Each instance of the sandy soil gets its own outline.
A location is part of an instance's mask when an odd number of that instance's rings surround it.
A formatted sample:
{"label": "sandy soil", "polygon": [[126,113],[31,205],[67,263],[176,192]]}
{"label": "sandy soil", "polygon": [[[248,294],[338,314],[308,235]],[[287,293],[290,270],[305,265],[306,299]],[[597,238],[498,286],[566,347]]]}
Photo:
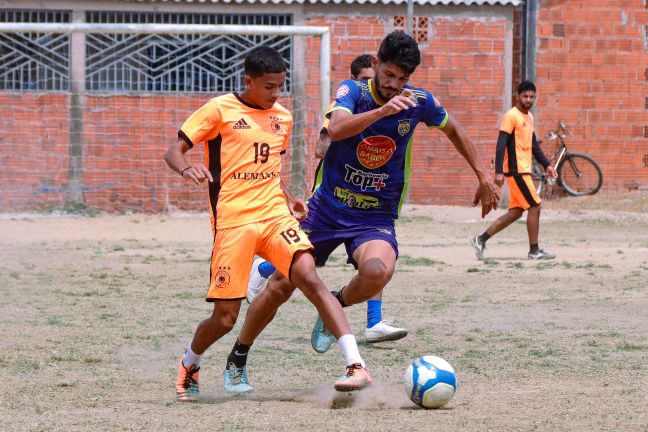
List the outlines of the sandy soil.
{"label": "sandy soil", "polygon": [[[207,215],[69,217],[58,215],[0,215],[0,392],[0,430],[172,430],[359,431],[363,430],[552,431],[630,430],[648,431],[648,206],[645,193],[550,200],[543,208],[541,246],[559,255],[555,261],[528,262],[525,224],[520,221],[488,242],[485,261],[476,260],[467,241],[469,235],[481,232],[503,209],[481,221],[476,209],[443,206],[407,207],[397,228],[402,253],[395,276],[385,291],[385,314],[411,331],[403,341],[360,347],[377,383],[352,397],[334,392],[331,383],[342,370],[343,357],[337,348],[321,356],[310,349],[309,337],[316,310],[299,294],[292,298],[251,350],[248,372],[256,391],[247,397],[230,397],[222,389],[222,370],[237,330],[214,345],[205,357],[201,374],[202,403],[176,404],[173,387],[176,363],[198,322],[211,312],[203,297],[207,289],[210,236]],[[460,387],[453,401],[444,409],[431,411],[416,408],[403,393],[402,376],[408,363],[421,354],[438,354],[456,368]],[[353,273],[339,250],[320,274],[331,288],[343,286]],[[346,310],[359,341],[363,341],[364,304]]]}

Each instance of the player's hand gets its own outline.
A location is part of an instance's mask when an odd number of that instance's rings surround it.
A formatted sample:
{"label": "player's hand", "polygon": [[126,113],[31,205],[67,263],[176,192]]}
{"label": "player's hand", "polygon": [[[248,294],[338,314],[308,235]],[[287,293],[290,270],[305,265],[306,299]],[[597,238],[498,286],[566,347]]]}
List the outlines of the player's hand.
{"label": "player's hand", "polygon": [[292,216],[296,218],[300,222],[306,218],[308,214],[308,208],[306,204],[303,200],[299,199],[295,199],[293,202],[289,203],[289,209]]}
{"label": "player's hand", "polygon": [[495,175],[495,179],[494,181],[497,186],[500,187],[503,185],[505,178],[504,174],[500,173],[498,173]]}
{"label": "player's hand", "polygon": [[[416,106],[416,102],[413,98],[413,92],[411,97],[403,94],[397,95],[391,98],[386,104],[381,107],[381,113],[385,116],[389,116]],[[408,91],[406,89],[404,92]]]}
{"label": "player's hand", "polygon": [[481,201],[482,207],[482,219],[491,211],[497,209],[500,199],[500,194],[498,189],[494,183],[488,178],[487,180],[481,181],[475,193],[473,204],[476,207]]}
{"label": "player's hand", "polygon": [[213,178],[211,174],[207,168],[202,164],[192,165],[182,173],[183,178],[189,179],[198,185],[206,180],[209,180],[209,182],[213,182]]}
{"label": "player's hand", "polygon": [[549,175],[550,178],[552,179],[556,179],[558,176],[557,172],[553,166],[551,165],[549,165],[546,170]]}

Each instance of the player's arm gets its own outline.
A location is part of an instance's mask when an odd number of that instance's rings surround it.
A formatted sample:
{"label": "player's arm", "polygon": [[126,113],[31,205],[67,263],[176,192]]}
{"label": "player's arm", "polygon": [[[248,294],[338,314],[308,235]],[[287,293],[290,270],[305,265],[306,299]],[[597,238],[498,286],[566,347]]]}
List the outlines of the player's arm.
{"label": "player's arm", "polygon": [[555,170],[551,165],[549,160],[547,159],[538,142],[535,133],[533,133],[532,138],[532,153],[535,158],[545,169],[549,174],[551,178],[556,178],[557,174]]}
{"label": "player's arm", "polygon": [[445,125],[441,129],[459,152],[469,164],[475,173],[478,179],[479,187],[475,195],[475,199],[474,204],[477,205],[481,200],[482,206],[482,218],[491,211],[496,209],[499,203],[500,198],[499,193],[483,163],[474,145],[463,127],[448,113],[448,119]]}
{"label": "player's arm", "polygon": [[299,221],[305,219],[308,213],[308,208],[304,201],[300,199],[294,197],[282,180],[281,179],[280,184],[281,188],[286,198],[287,203],[290,213],[294,217]]}
{"label": "player's arm", "polygon": [[331,113],[330,122],[328,128],[328,134],[332,141],[342,140],[359,134],[373,123],[385,117],[416,106],[416,103],[411,96],[401,94],[393,97],[384,105],[373,110],[361,113],[353,114],[348,111],[341,109],[335,110]]}
{"label": "player's arm", "polygon": [[172,142],[169,146],[164,156],[165,161],[171,170],[175,171],[183,177],[191,180],[198,185],[206,179],[213,183],[213,177],[207,168],[203,164],[193,165],[186,161],[184,155],[191,147],[184,138],[178,138],[177,142]]}
{"label": "player's arm", "polygon": [[495,182],[497,186],[501,186],[504,182],[503,164],[506,147],[507,143],[511,137],[511,134],[506,132],[507,131],[500,130],[498,137],[496,148],[495,167]]}
{"label": "player's arm", "polygon": [[331,139],[326,128],[322,128],[320,132],[318,141],[316,146],[315,155],[317,159],[323,159],[325,156],[331,143]]}

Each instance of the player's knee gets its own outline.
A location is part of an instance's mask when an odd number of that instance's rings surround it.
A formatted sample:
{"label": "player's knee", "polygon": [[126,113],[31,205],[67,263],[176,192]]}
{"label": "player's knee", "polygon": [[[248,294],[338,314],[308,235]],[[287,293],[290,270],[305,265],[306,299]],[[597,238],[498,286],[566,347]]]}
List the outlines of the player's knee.
{"label": "player's knee", "polygon": [[294,285],[286,277],[282,276],[277,278],[274,278],[268,281],[266,288],[270,295],[279,300],[283,303],[289,299],[293,293],[295,289]]}
{"label": "player's knee", "polygon": [[359,274],[364,286],[369,290],[372,290],[378,292],[388,283],[392,276],[393,270],[379,260],[375,260],[374,262],[368,263],[359,270]]}

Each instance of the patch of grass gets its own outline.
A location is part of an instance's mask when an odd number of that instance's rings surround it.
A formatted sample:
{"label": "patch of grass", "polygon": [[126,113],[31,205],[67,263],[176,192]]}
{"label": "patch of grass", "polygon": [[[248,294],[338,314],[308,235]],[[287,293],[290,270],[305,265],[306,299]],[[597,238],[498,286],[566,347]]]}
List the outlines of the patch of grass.
{"label": "patch of grass", "polygon": [[57,317],[50,317],[49,319],[48,317],[47,323],[48,325],[57,326],[64,326],[65,324],[61,318]]}
{"label": "patch of grass", "polygon": [[642,351],[648,349],[648,345],[642,344],[634,344],[626,341],[622,341],[624,342],[617,343],[616,348],[620,351]]}
{"label": "patch of grass", "polygon": [[524,267],[522,263],[520,262],[508,262],[506,266],[507,268],[518,269],[523,269]]}
{"label": "patch of grass", "polygon": [[539,263],[535,266],[536,271],[537,270],[543,270],[552,269],[560,265],[556,262],[550,261],[544,261]]}
{"label": "patch of grass", "polygon": [[412,257],[409,255],[401,255],[398,262],[404,265],[417,266],[447,265],[445,262],[429,259],[425,257]]}
{"label": "patch of grass", "polygon": [[489,258],[482,260],[483,264],[484,264],[488,266],[496,266],[500,264],[499,261],[498,261],[494,259],[487,259]]}
{"label": "patch of grass", "polygon": [[490,270],[483,268],[482,269],[475,267],[470,267],[465,271],[468,273],[475,273],[482,272],[489,273],[490,271]]}
{"label": "patch of grass", "polygon": [[529,354],[535,357],[543,358],[548,357],[558,356],[562,353],[552,348],[547,349],[543,350],[538,349],[534,349],[529,351]]}
{"label": "patch of grass", "polygon": [[115,252],[119,251],[123,251],[125,250],[124,247],[118,244],[112,246],[112,251],[116,251]]}
{"label": "patch of grass", "polygon": [[11,271],[9,274],[10,277],[17,280],[20,279],[20,275],[19,272],[15,271]]}
{"label": "patch of grass", "polygon": [[16,361],[15,365],[18,370],[27,372],[28,371],[32,371],[41,369],[40,368],[40,363],[32,360],[26,359],[20,359]]}
{"label": "patch of grass", "polygon": [[82,359],[82,363],[87,364],[96,364],[101,363],[104,361],[100,358],[96,357],[85,357]]}

